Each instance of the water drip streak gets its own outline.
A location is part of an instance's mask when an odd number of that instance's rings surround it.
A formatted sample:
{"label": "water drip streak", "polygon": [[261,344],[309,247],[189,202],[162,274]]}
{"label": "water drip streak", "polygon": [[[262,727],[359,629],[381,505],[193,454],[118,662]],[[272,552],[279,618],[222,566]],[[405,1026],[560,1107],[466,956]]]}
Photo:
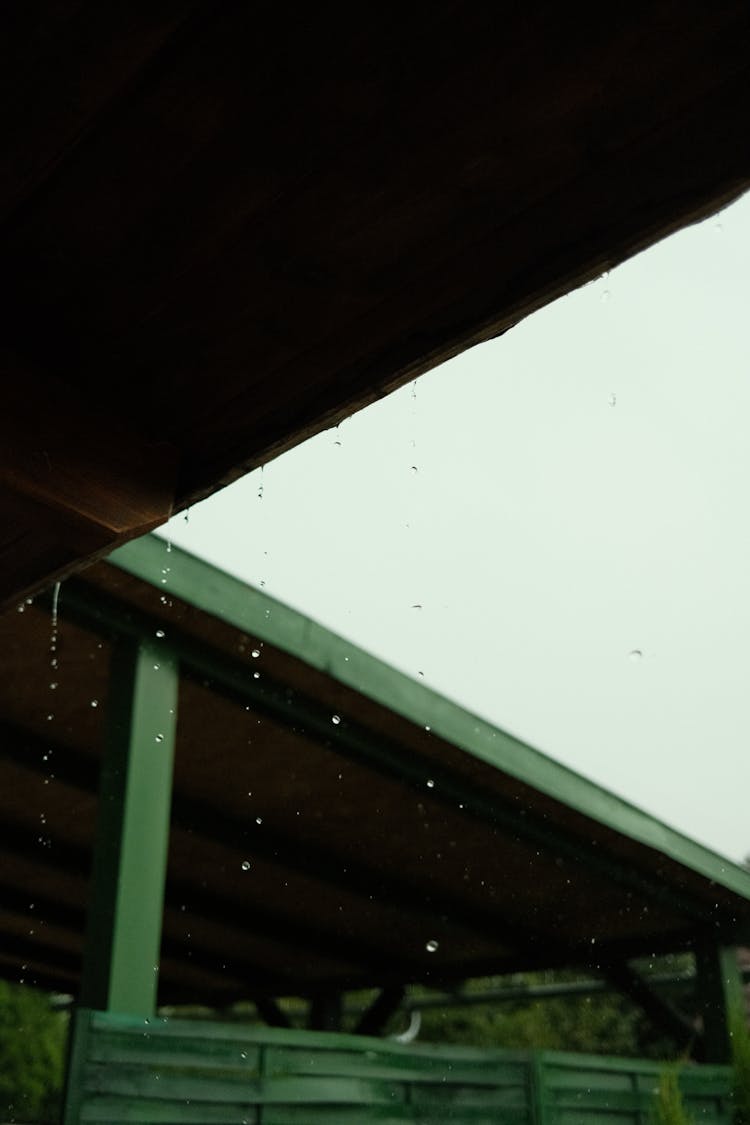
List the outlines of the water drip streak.
{"label": "water drip streak", "polygon": [[56,633],[58,621],[58,606],[61,584],[58,580],[54,585],[52,601],[52,627],[53,633]]}

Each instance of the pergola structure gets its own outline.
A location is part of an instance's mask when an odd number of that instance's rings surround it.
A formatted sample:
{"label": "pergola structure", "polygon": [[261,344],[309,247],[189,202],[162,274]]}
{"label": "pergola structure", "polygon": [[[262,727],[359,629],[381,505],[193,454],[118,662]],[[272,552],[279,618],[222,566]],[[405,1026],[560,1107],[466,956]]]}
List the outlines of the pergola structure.
{"label": "pergola structure", "polygon": [[[251,999],[266,1022],[288,1027],[279,997],[307,998],[311,1029],[340,1029],[343,999],[353,989],[381,990],[358,1022],[358,1033],[378,1033],[411,984],[458,985],[466,979],[533,968],[575,965],[594,970],[638,1002],[678,1043],[706,1062],[725,1062],[729,1051],[727,1008],[740,985],[729,947],[750,940],[750,875],[263,594],[150,536],[0,617],[4,672],[0,687],[0,806],[4,852],[0,885],[0,969],[6,976],[74,994],[79,1009],[149,1021],[159,1004],[201,1003],[221,1007]],[[639,957],[686,950],[695,952],[704,1031],[661,999],[630,964]]]}
{"label": "pergola structure", "polygon": [[155,0],[147,5],[71,0],[3,4],[0,184],[0,238],[3,402],[0,414],[0,602],[10,603],[168,519],[169,515],[472,344],[501,333],[532,310],[735,197],[750,184],[750,11],[744,0],[656,0],[646,5],[572,7],[545,0],[506,5],[442,0],[402,7],[397,17],[384,5],[365,4],[350,12],[228,0]]}

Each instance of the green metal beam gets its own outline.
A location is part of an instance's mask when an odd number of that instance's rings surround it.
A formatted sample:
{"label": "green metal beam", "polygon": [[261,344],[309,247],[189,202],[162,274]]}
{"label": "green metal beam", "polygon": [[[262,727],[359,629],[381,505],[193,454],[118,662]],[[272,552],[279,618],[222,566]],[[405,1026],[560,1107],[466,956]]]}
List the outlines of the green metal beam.
{"label": "green metal beam", "polygon": [[155,1011],[167,855],[178,688],[178,663],[164,645],[120,641],[113,650],[108,706],[106,746],[102,766],[84,966],[80,1002],[90,1008],[147,1016]]}

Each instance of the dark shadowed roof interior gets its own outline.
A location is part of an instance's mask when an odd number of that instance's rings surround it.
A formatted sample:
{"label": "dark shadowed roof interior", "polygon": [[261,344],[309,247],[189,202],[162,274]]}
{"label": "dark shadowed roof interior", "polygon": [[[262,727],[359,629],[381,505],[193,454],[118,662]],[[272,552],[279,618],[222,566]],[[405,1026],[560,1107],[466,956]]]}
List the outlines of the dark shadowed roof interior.
{"label": "dark shadowed roof interior", "polygon": [[156,526],[180,509],[473,343],[502,332],[529,312],[680,226],[722,206],[750,183],[750,9],[744,1],[655,0],[647,5],[591,6],[577,13],[557,2],[404,5],[360,4],[355,9],[203,0],[155,0],[147,5],[45,0],[3,6],[0,16],[2,152],[0,156],[0,236],[3,404],[0,413],[0,602],[7,603]]}

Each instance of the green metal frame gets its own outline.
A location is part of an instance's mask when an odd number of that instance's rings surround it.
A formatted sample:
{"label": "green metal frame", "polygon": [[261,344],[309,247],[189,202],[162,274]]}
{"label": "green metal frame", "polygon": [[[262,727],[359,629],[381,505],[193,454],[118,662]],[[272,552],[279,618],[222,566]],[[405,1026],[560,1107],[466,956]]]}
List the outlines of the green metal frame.
{"label": "green metal frame", "polygon": [[135,644],[126,640],[117,644],[113,653],[108,704],[108,727],[101,776],[91,890],[80,1002],[90,1008],[147,1016],[155,1011],[169,828],[178,685],[178,665],[170,651],[149,641]]}

